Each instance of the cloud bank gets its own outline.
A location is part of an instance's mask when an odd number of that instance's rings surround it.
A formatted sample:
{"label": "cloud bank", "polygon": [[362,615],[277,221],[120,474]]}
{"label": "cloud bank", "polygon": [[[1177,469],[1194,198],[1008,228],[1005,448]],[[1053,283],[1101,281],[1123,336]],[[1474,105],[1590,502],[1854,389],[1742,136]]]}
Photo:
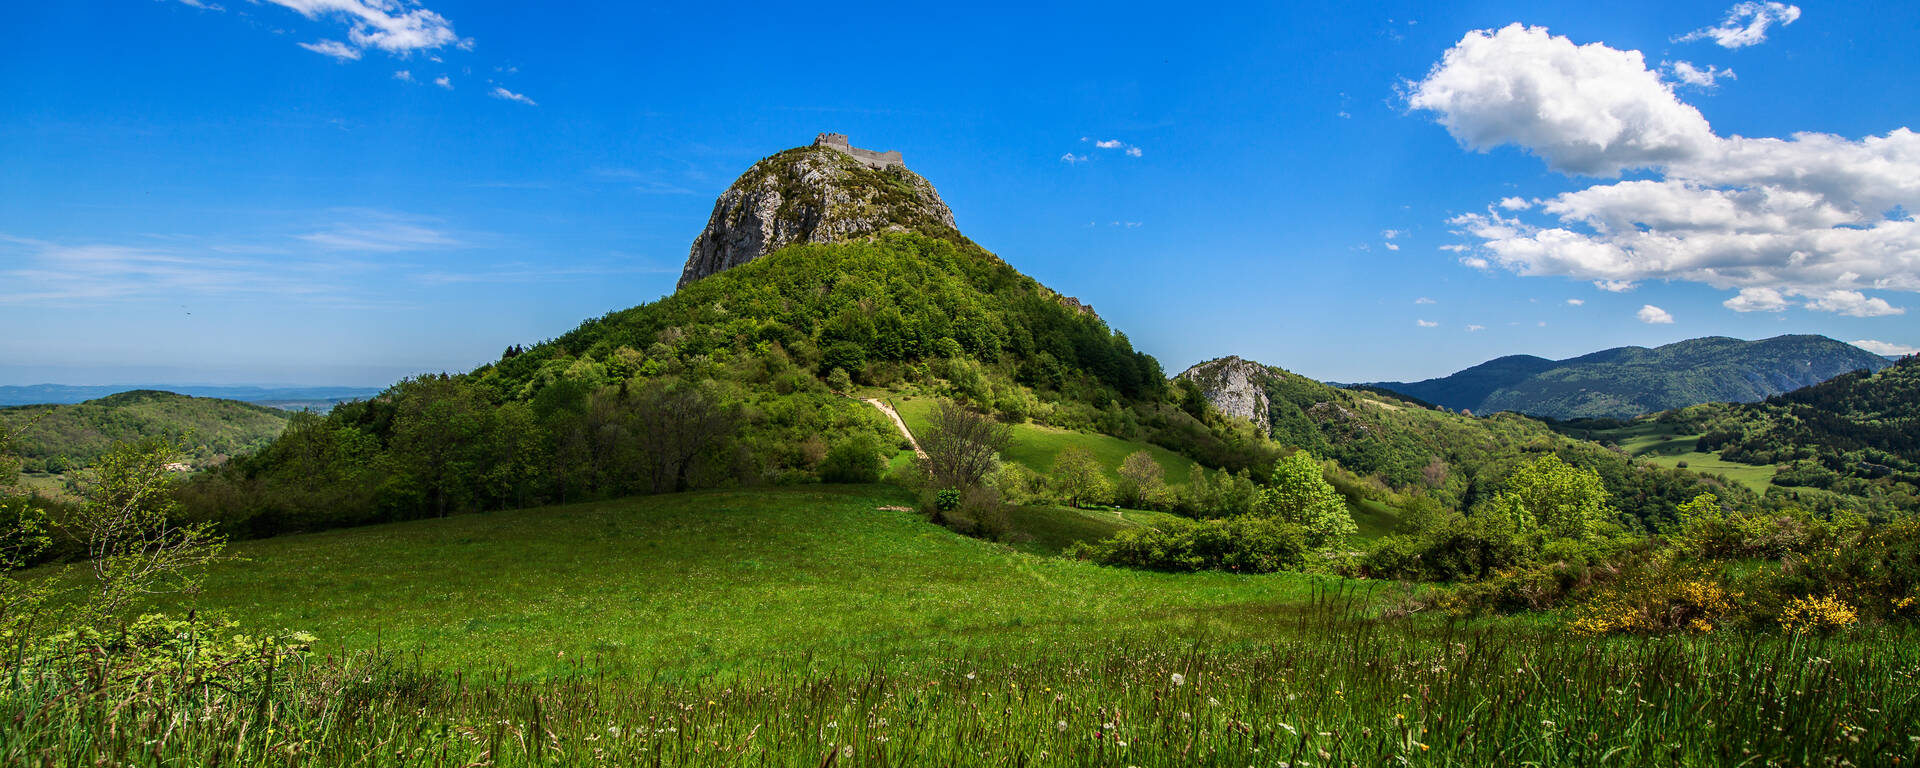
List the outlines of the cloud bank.
{"label": "cloud bank", "polygon": [[1450,222],[1478,245],[1462,263],[1523,274],[1589,280],[1605,290],[1624,291],[1644,280],[1683,280],[1739,292],[1724,305],[1736,311],[1778,311],[1790,306],[1862,317],[1900,314],[1905,310],[1867,292],[1920,292],[1920,226],[1905,212],[1920,208],[1920,136],[1904,127],[1858,140],[1823,133],[1799,133],[1787,138],[1718,137],[1698,110],[1682,101],[1640,53],[1593,43],[1582,45],[1538,27],[1514,26],[1469,32],[1423,79],[1406,87],[1409,106],[1430,112],[1465,147],[1479,151],[1515,145],[1564,174],[1615,178],[1625,171],[1647,171],[1653,176],[1591,186],[1521,207],[1504,200]]}

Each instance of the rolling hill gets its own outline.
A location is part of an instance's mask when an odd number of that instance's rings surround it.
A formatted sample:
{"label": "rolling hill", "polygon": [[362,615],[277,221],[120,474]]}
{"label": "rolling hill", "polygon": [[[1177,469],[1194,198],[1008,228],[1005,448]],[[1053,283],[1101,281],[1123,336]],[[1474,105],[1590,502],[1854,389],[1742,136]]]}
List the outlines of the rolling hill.
{"label": "rolling hill", "polygon": [[1820,335],[1784,335],[1754,342],[1717,336],[1693,339],[1653,348],[1625,346],[1558,361],[1527,355],[1502,357],[1444,377],[1417,382],[1379,382],[1368,384],[1452,409],[1483,413],[1511,411],[1547,418],[1622,418],[1709,402],[1754,402],[1856,370],[1877,371],[1890,364],[1886,358]]}
{"label": "rolling hill", "polygon": [[84,467],[116,443],[163,436],[184,438],[187,464],[200,467],[216,464],[233,454],[255,451],[271,442],[286,427],[291,414],[274,408],[229,400],[197,397],[152,390],[134,390],[73,404],[0,407],[0,420],[17,433],[15,448],[27,471],[56,473]]}

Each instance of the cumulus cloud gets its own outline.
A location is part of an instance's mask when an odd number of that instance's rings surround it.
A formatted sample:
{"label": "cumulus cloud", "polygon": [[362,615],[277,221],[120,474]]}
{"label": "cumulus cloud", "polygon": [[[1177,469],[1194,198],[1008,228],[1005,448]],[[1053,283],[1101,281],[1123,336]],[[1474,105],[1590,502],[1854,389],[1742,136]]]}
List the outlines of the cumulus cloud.
{"label": "cumulus cloud", "polygon": [[1137,158],[1142,156],[1142,149],[1136,146],[1126,148],[1125,153],[1128,156]]}
{"label": "cumulus cloud", "polygon": [[1687,61],[1676,61],[1666,65],[1669,75],[1680,84],[1709,89],[1716,87],[1720,78],[1737,79],[1736,74],[1730,69],[1722,69],[1709,64],[1704,70]]}
{"label": "cumulus cloud", "polygon": [[1466,332],[1476,332],[1484,330],[1484,325],[1470,324],[1465,327]]}
{"label": "cumulus cloud", "polygon": [[490,91],[490,95],[499,99],[525,104],[531,106],[537,106],[536,102],[523,94],[513,92],[503,87],[496,86]]}
{"label": "cumulus cloud", "polygon": [[1500,202],[1450,220],[1457,231],[1477,241],[1476,257],[1519,274],[1588,280],[1605,290],[1624,291],[1644,280],[1682,280],[1742,293],[1725,304],[1736,311],[1774,310],[1797,298],[1805,308],[1865,317],[1896,314],[1902,310],[1863,291],[1920,291],[1920,224],[1896,212],[1920,209],[1920,136],[1904,127],[1858,140],[1820,133],[1800,133],[1787,138],[1719,137],[1695,109],[1679,100],[1639,53],[1572,41],[1515,24],[1501,30],[1469,32],[1422,81],[1409,85],[1409,104],[1429,111],[1467,148],[1517,145],[1564,173],[1609,176],[1627,170],[1647,170],[1650,177],[1600,184],[1538,201],[1532,209],[1513,209]]}
{"label": "cumulus cloud", "polygon": [[1792,304],[1780,292],[1772,288],[1757,287],[1742,289],[1737,295],[1722,302],[1723,306],[1736,312],[1776,312],[1786,310]]}
{"label": "cumulus cloud", "polygon": [[396,70],[393,75],[393,79],[409,82],[413,82],[414,78],[409,70]]}
{"label": "cumulus cloud", "polygon": [[449,77],[444,75],[436,78],[435,77],[434,84],[444,89],[452,90],[453,86]]}
{"label": "cumulus cloud", "polygon": [[1072,165],[1085,162],[1090,158],[1085,155],[1076,155],[1070,152],[1064,154],[1059,158],[1062,162]]}
{"label": "cumulus cloud", "polygon": [[1419,297],[1413,302],[1417,305],[1429,305],[1437,303],[1434,299],[1427,297]]}
{"label": "cumulus cloud", "polygon": [[1428,328],[1436,327],[1440,324],[1436,322],[1420,319],[1415,321],[1419,327]]}
{"label": "cumulus cloud", "polygon": [[1664,309],[1648,304],[1639,309],[1635,316],[1642,322],[1649,324],[1674,324],[1674,317]]}
{"label": "cumulus cloud", "polygon": [[1526,210],[1532,206],[1532,202],[1520,197],[1504,197],[1497,203],[1499,207],[1509,211],[1513,211]]}
{"label": "cumulus cloud", "polygon": [[1565,301],[1567,305],[1576,307],[1584,305],[1585,301],[1582,299],[1574,298],[1570,298]]}
{"label": "cumulus cloud", "polygon": [[360,50],[337,41],[329,40],[322,40],[312,43],[297,43],[302,48],[343,61],[359,60],[362,55]]}
{"label": "cumulus cloud", "polygon": [[1920,347],[1867,339],[1851,341],[1852,345],[1876,354],[1892,357],[1920,354]]}
{"label": "cumulus cloud", "polygon": [[1116,140],[1102,140],[1094,142],[1096,147],[1104,149],[1113,149],[1120,148],[1124,146],[1123,142]]}
{"label": "cumulus cloud", "polygon": [[1789,25],[1799,18],[1802,9],[1793,5],[1771,2],[1742,2],[1731,7],[1720,24],[1695,30],[1675,38],[1673,42],[1688,42],[1706,39],[1725,48],[1735,49],[1765,42],[1767,30],[1776,23],[1782,26]]}
{"label": "cumulus cloud", "polygon": [[1578,46],[1566,37],[1551,36],[1545,28],[1514,24],[1498,31],[1474,30],[1446,52],[1424,79],[1409,86],[1408,105],[1437,113],[1437,119],[1463,145],[1481,152],[1513,143],[1540,157],[1557,171],[1615,176],[1622,170],[1691,157],[1715,141],[1708,123],[1696,109],[1677,100],[1658,74],[1648,69],[1640,52],[1615,50],[1599,43]]}

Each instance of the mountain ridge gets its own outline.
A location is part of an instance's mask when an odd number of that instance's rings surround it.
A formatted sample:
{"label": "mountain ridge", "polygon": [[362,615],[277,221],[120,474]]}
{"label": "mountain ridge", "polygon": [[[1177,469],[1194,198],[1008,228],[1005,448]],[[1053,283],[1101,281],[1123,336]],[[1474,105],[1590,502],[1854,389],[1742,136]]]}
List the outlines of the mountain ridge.
{"label": "mountain ridge", "polygon": [[1483,413],[1508,410],[1546,418],[1622,418],[1709,402],[1752,402],[1819,383],[1854,370],[1878,371],[1891,364],[1886,358],[1826,336],[1792,334],[1751,341],[1719,336],[1694,338],[1656,347],[1621,346],[1555,361],[1530,355],[1506,355],[1443,377],[1414,382],[1370,382],[1365,385],[1390,390],[1455,410]]}

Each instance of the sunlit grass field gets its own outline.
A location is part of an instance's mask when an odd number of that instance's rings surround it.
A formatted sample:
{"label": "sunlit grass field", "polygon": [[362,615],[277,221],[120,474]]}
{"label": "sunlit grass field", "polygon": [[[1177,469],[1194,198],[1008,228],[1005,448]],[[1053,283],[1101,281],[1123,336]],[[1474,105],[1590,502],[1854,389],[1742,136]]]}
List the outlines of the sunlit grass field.
{"label": "sunlit grass field", "polygon": [[965,539],[902,510],[911,494],[889,486],[809,486],[697,492],[377,526],[237,544],[191,604],[245,619],[249,628],[301,628],[320,636],[313,656],[233,686],[203,685],[185,674],[159,674],[104,704],[80,695],[86,679],[52,667],[28,669],[0,722],[0,764],[357,766],[734,765],[779,766],[1146,766],[1898,765],[1920,749],[1920,646],[1895,636],[1581,639],[1540,618],[1466,621],[1439,616],[1382,617],[1405,593],[1394,585],[1309,575],[1164,574],[1107,568],[1038,553],[1114,527],[1152,522],[1138,513],[1024,509],[1015,529],[1034,532],[1028,548]]}
{"label": "sunlit grass field", "polygon": [[1592,439],[1615,442],[1632,456],[1669,468],[1685,463],[1687,469],[1699,473],[1720,475],[1764,495],[1777,471],[1773,466],[1757,466],[1726,461],[1716,452],[1700,452],[1695,447],[1701,435],[1681,432],[1678,426],[1649,421],[1644,421],[1618,429],[1593,432]]}

